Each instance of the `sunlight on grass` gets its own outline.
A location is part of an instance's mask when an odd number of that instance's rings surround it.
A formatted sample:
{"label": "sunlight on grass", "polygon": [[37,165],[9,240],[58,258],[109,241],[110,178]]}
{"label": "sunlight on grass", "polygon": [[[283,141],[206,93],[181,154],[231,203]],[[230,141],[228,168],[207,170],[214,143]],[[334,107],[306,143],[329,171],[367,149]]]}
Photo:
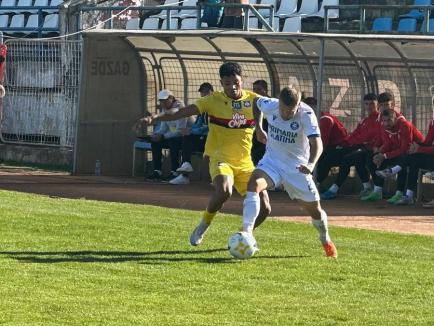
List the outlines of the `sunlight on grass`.
{"label": "sunlight on grass", "polygon": [[239,228],[240,216],[218,215],[202,246],[195,248],[188,246],[188,235],[199,219],[197,212],[149,206],[54,198],[0,190],[0,234],[0,324],[19,325],[99,324],[110,325],[281,325],[343,324],[366,325],[407,324],[434,324],[432,311],[434,294],[434,238],[357,230],[333,227],[331,232],[339,251],[339,260],[331,260],[324,257],[314,229],[309,225],[268,220],[255,234],[261,251],[249,261],[238,261],[231,258],[226,249],[228,236]]}

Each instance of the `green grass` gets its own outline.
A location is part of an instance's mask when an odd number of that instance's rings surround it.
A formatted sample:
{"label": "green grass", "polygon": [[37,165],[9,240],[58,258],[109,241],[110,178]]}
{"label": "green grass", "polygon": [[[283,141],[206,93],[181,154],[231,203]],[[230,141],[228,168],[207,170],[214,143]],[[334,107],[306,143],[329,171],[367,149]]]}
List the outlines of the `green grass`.
{"label": "green grass", "polygon": [[0,325],[289,325],[433,325],[434,271],[434,238],[340,228],[330,228],[340,255],[338,261],[325,258],[318,242],[316,231],[309,225],[271,221],[264,224],[256,234],[261,251],[249,261],[232,260],[225,248],[228,236],[240,226],[240,216],[219,215],[203,243],[198,249],[188,246],[188,235],[198,220],[198,212],[148,206],[53,198],[0,190]]}

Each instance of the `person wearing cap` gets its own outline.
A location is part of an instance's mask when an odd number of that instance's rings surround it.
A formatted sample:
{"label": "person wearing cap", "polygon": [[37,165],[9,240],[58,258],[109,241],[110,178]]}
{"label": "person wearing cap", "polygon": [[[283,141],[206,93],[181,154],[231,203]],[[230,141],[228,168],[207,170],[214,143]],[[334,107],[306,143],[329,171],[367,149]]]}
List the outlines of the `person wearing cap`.
{"label": "person wearing cap", "polygon": [[[190,184],[189,173],[194,172],[191,162],[191,157],[193,152],[204,152],[205,144],[208,132],[208,115],[204,113],[198,116],[191,128],[187,128],[182,131],[183,135],[182,140],[182,165],[175,171],[181,174],[169,181],[170,184],[177,185]],[[207,82],[200,84],[198,91],[203,98],[212,94],[214,90],[212,85]]]}
{"label": "person wearing cap", "polygon": [[[200,222],[190,235],[190,244],[195,247],[201,243],[214,218],[228,199],[232,196],[234,187],[240,195],[245,196],[247,192],[247,184],[255,168],[250,155],[253,133],[255,126],[253,111],[254,104],[259,98],[256,93],[242,88],[243,82],[243,75],[241,66],[235,62],[225,62],[220,66],[219,71],[220,80],[223,91],[215,91],[212,95],[204,97],[172,114],[168,111],[164,114],[141,118],[143,122],[148,125],[158,121],[168,121],[205,113],[208,114],[209,129],[204,154],[209,157],[209,170],[214,188],[205,210],[202,214]],[[267,190],[259,192],[259,213],[255,223],[255,227],[259,226],[271,212]]]}
{"label": "person wearing cap", "polygon": [[[180,152],[182,145],[182,133],[186,128],[190,128],[194,120],[192,116],[188,118],[181,118],[174,121],[162,121],[159,126],[154,132],[150,138],[151,144],[153,167],[153,173],[146,178],[153,180],[160,180],[163,178],[162,171],[162,148],[169,148],[171,167],[171,172],[167,179],[170,180],[177,176],[175,171],[178,167],[179,164]],[[172,92],[166,89],[162,89],[157,96],[159,106],[163,113],[175,113],[184,105],[180,100],[176,99]]]}

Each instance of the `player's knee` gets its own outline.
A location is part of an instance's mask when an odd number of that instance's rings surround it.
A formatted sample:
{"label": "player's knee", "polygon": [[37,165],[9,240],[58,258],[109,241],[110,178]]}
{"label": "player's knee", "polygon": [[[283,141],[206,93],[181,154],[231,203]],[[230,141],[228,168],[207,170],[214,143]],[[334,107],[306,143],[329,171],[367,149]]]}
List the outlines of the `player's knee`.
{"label": "player's knee", "polygon": [[232,190],[228,187],[224,187],[217,191],[217,195],[219,199],[223,202],[229,199],[232,195]]}
{"label": "player's knee", "polygon": [[258,193],[262,191],[260,181],[259,183],[259,179],[253,178],[249,180],[248,185],[248,191],[253,192],[254,192]]}

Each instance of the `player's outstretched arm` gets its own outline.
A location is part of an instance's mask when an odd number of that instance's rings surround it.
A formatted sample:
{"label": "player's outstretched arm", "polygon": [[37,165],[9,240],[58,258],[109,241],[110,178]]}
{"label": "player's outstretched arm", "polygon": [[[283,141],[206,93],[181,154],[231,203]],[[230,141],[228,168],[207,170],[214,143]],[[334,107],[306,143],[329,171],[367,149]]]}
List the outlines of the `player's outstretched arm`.
{"label": "player's outstretched arm", "polygon": [[253,102],[253,114],[255,122],[256,128],[255,126],[257,140],[262,143],[265,144],[267,143],[267,135],[263,129],[262,123],[263,119],[263,115],[259,108],[258,107],[257,102],[259,98],[257,97],[256,97]]}
{"label": "player's outstretched arm", "polygon": [[307,174],[311,174],[313,171],[315,166],[321,155],[323,150],[323,146],[322,141],[320,137],[309,137],[310,151],[310,155],[309,157],[308,164],[304,165],[300,165],[299,170],[301,172]]}
{"label": "player's outstretched arm", "polygon": [[201,113],[196,105],[192,104],[180,109],[177,111],[173,113],[171,112],[167,112],[160,114],[153,115],[148,117],[145,117],[140,120],[149,125],[159,121],[173,121],[188,117],[195,115],[199,115]]}

